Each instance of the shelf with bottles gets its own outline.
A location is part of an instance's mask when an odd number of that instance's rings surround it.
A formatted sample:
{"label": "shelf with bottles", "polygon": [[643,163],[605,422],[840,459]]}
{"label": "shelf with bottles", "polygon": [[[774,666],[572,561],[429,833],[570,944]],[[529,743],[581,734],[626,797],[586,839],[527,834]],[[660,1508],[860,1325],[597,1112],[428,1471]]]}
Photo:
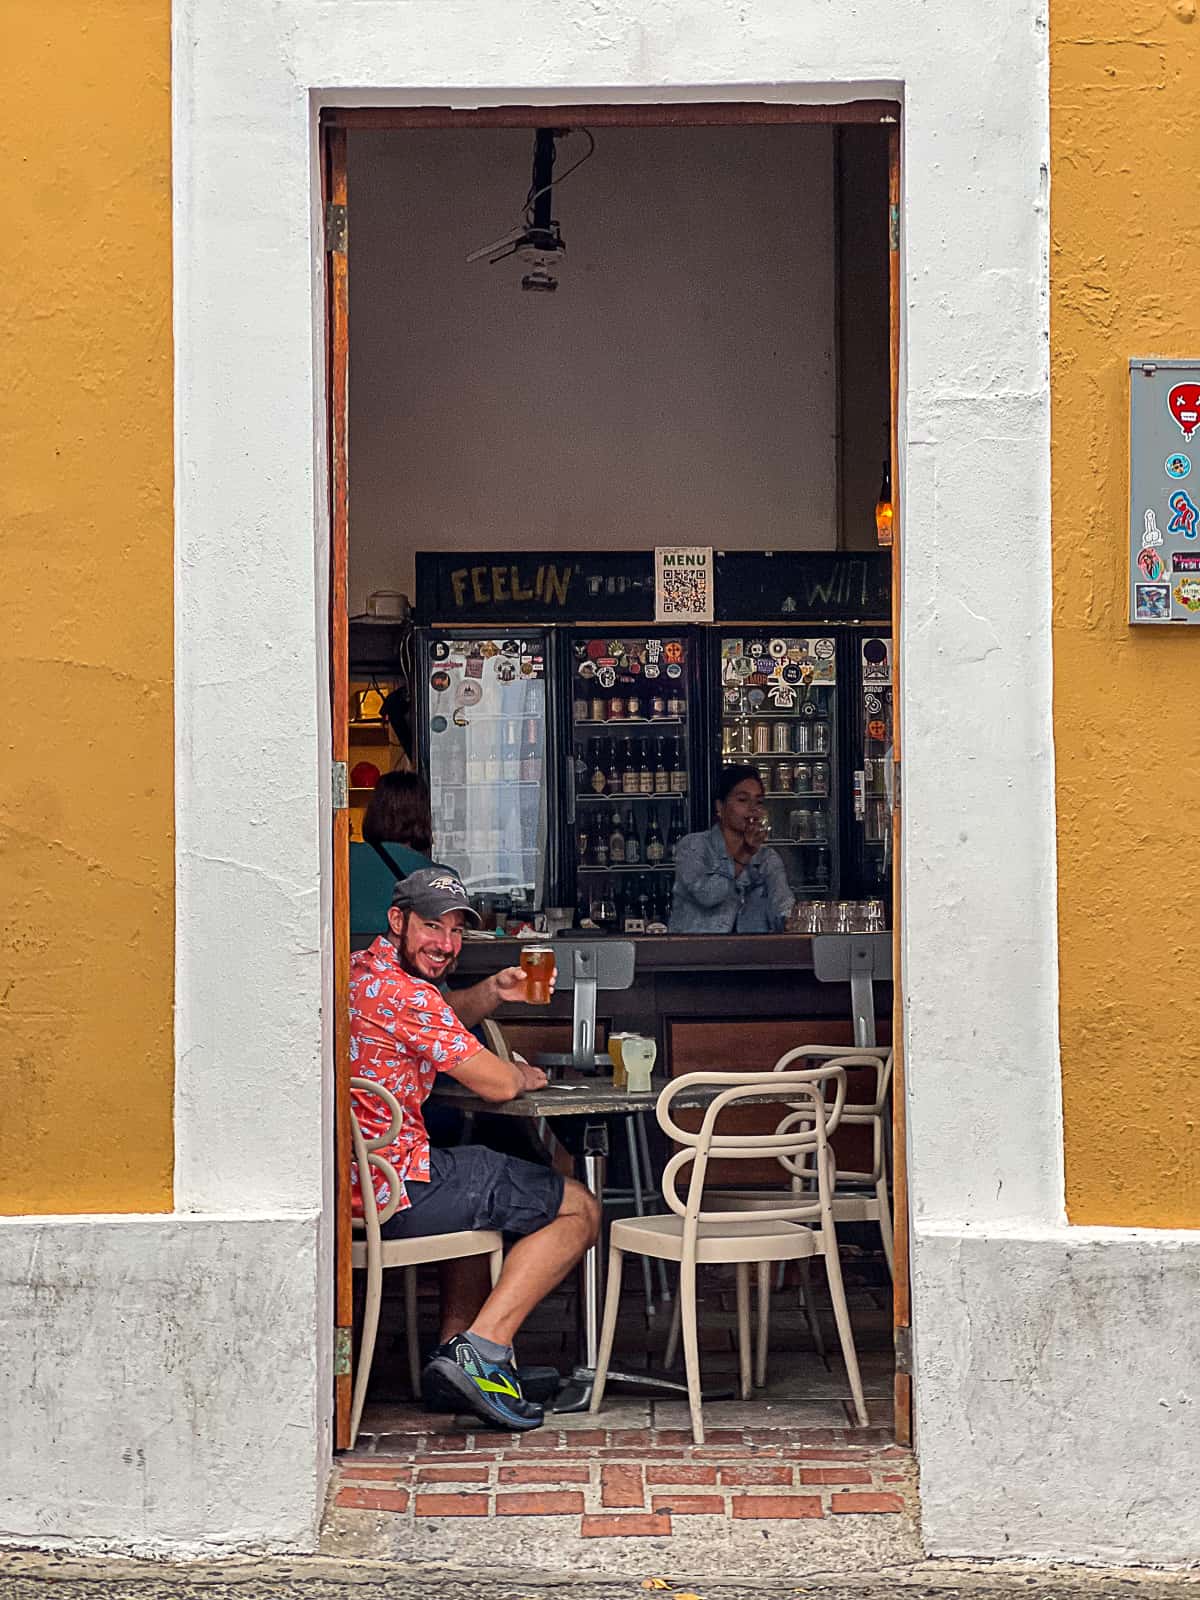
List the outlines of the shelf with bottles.
{"label": "shelf with bottles", "polygon": [[657,802],[687,802],[689,797],[687,792],[671,791],[650,794],[617,792],[611,793],[595,793],[588,790],[577,792],[574,798],[577,804],[611,805],[616,802],[652,803]]}
{"label": "shelf with bottles", "polygon": [[686,714],[675,716],[626,717],[617,719],[574,719],[572,726],[576,729],[585,731],[586,736],[591,737],[595,736],[599,730],[611,730],[626,727],[636,728],[640,731],[651,728],[682,727],[686,725]]}
{"label": "shelf with bottles", "polygon": [[832,714],[802,714],[797,708],[773,708],[765,711],[748,711],[744,712],[724,711],[721,717],[722,723],[732,724],[745,722],[785,720],[790,722],[801,721],[808,723],[829,723],[832,719]]}
{"label": "shelf with bottles", "polygon": [[613,865],[595,865],[579,864],[575,870],[581,875],[598,875],[621,874],[635,875],[664,874],[674,874],[674,863],[655,865],[641,863],[632,865],[621,864]]}

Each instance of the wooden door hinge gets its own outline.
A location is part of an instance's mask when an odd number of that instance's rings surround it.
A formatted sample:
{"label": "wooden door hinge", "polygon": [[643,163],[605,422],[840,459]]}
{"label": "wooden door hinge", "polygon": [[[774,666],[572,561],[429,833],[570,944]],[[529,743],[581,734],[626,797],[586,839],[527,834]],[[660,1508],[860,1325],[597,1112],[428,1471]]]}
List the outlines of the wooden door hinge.
{"label": "wooden door hinge", "polygon": [[912,1332],[911,1327],[897,1325],[894,1329],[894,1344],[895,1368],[897,1372],[911,1376],[912,1372]]}
{"label": "wooden door hinge", "polygon": [[335,812],[348,810],[349,802],[349,783],[347,762],[342,761],[333,761],[332,766],[331,778],[332,782],[332,807]]}
{"label": "wooden door hinge", "polygon": [[327,252],[345,254],[348,246],[348,214],[346,204],[329,202],[325,209],[325,248]]}

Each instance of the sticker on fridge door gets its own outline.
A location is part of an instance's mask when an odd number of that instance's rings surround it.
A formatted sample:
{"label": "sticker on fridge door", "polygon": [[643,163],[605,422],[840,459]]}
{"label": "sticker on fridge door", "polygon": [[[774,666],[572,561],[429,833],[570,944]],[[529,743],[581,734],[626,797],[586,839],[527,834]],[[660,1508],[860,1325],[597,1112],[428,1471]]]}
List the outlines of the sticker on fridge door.
{"label": "sticker on fridge door", "polygon": [[655,551],[655,621],[660,622],[712,622],[714,618],[713,551],[711,547],[657,547]]}
{"label": "sticker on fridge door", "polygon": [[1135,619],[1145,621],[1170,620],[1170,586],[1166,584],[1139,583],[1135,585]]}
{"label": "sticker on fridge door", "polygon": [[1200,611],[1200,578],[1182,578],[1176,585],[1173,592],[1176,602],[1190,612]]}
{"label": "sticker on fridge door", "polygon": [[1167,457],[1164,463],[1164,469],[1168,477],[1178,481],[1184,479],[1191,473],[1191,459],[1184,453],[1174,453]]}
{"label": "sticker on fridge door", "polygon": [[1148,508],[1144,513],[1144,530],[1142,536],[1142,547],[1148,547],[1161,545],[1163,541],[1163,535],[1156,522],[1156,514],[1154,508]]}
{"label": "sticker on fridge door", "polygon": [[861,650],[863,682],[886,686],[891,684],[891,640],[882,638],[872,638],[863,641]]}
{"label": "sticker on fridge door", "polygon": [[1171,558],[1171,566],[1173,574],[1190,573],[1200,573],[1200,552],[1173,552]]}
{"label": "sticker on fridge door", "polygon": [[436,670],[431,674],[430,683],[431,688],[437,693],[442,693],[449,689],[451,680],[449,673],[443,670]]}
{"label": "sticker on fridge door", "polygon": [[1171,495],[1168,504],[1172,514],[1166,529],[1167,534],[1181,534],[1190,539],[1197,538],[1197,520],[1200,515],[1200,509],[1185,491],[1179,489]]}

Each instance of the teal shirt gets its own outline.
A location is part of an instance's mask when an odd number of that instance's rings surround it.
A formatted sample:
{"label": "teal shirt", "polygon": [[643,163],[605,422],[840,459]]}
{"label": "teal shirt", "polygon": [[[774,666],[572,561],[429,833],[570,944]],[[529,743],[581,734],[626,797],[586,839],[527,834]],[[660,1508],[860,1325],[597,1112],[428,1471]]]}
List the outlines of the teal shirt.
{"label": "teal shirt", "polygon": [[[351,842],[350,847],[350,934],[374,937],[387,931],[387,916],[391,903],[396,880],[373,846],[367,843]],[[407,874],[437,865],[430,858],[402,844],[385,843],[385,848],[402,871]]]}

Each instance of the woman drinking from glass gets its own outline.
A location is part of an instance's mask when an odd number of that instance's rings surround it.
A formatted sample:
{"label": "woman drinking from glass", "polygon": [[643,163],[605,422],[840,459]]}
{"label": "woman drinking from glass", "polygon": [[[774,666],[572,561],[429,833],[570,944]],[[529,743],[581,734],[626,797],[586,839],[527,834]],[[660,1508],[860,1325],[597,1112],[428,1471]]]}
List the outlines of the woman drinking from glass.
{"label": "woman drinking from glass", "polygon": [[763,786],[755,768],[747,765],[725,767],[716,791],[716,824],[706,831],[685,836],[677,846],[675,882],[670,927],[671,933],[782,933],[795,900],[781,858],[765,842],[767,835]]}

